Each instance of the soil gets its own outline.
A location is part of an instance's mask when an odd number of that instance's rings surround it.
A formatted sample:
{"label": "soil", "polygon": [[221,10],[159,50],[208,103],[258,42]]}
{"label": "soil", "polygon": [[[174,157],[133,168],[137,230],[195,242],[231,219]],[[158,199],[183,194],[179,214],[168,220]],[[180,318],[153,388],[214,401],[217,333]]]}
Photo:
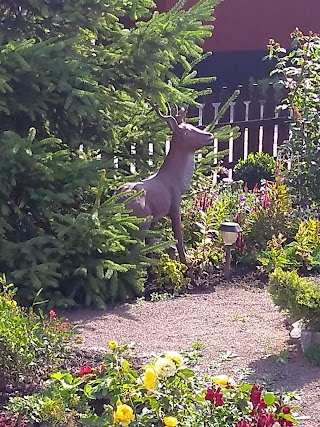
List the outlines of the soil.
{"label": "soil", "polygon": [[83,309],[64,313],[69,321],[77,324],[83,340],[77,351],[76,363],[88,364],[96,362],[106,348],[108,341],[115,340],[121,343],[135,342],[134,355],[140,363],[144,363],[167,350],[183,351],[192,349],[196,345],[204,347],[200,350],[201,357],[196,362],[196,369],[203,374],[215,374],[226,373],[239,380],[244,373],[249,381],[263,383],[272,390],[295,392],[298,406],[299,425],[303,427],[320,427],[320,367],[311,364],[304,357],[301,351],[299,340],[295,342],[290,341],[285,317],[278,310],[270,298],[266,285],[254,276],[237,277],[230,283],[219,282],[217,286],[183,296],[154,302],[140,301],[134,303],[115,306],[105,311],[93,309]]}

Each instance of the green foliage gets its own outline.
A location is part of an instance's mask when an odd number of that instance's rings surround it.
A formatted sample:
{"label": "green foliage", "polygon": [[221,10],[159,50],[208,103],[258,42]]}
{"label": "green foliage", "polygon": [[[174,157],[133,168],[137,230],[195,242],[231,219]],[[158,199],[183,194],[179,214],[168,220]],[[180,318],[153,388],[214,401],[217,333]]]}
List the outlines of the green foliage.
{"label": "green foliage", "polygon": [[303,320],[308,329],[320,331],[320,288],[318,284],[310,279],[300,277],[296,271],[285,271],[280,268],[276,268],[274,272],[270,274],[270,285],[269,290],[275,304],[294,318]]}
{"label": "green foliage", "polygon": [[247,231],[247,238],[253,243],[258,245],[262,249],[266,248],[267,242],[269,240],[275,235],[276,236],[280,233],[284,234],[286,238],[292,238],[296,230],[296,224],[293,218],[292,198],[290,194],[289,188],[285,185],[280,177],[277,177],[274,183],[265,183],[257,193],[257,201],[255,209],[251,212],[250,219],[250,225]]}
{"label": "green foliage", "polygon": [[[184,364],[183,356],[176,352],[169,352],[155,359],[153,363],[138,370],[131,367],[127,357],[128,346],[120,346],[115,342],[111,342],[108,347],[112,349],[111,353],[106,354],[103,365],[97,367],[85,366],[75,375],[65,372],[53,372],[43,392],[30,396],[10,398],[9,406],[11,411],[25,415],[28,420],[40,423],[45,422],[49,426],[62,426],[67,417],[71,426],[80,421],[80,423],[89,426],[133,425],[174,427],[178,424],[184,427],[192,425],[199,427],[210,425],[218,427],[241,425],[247,421],[259,425],[267,416],[283,424],[287,420],[296,423],[289,398],[266,390],[260,386],[243,383],[236,384],[232,379],[225,375],[214,377],[208,387],[202,378]],[[52,407],[51,417],[47,416]]]}
{"label": "green foliage", "polygon": [[185,276],[187,270],[187,266],[176,260],[170,259],[169,254],[162,254],[160,258],[152,268],[151,275],[153,277],[152,282],[148,284],[147,289],[148,292],[152,292],[157,291],[169,293],[180,293],[185,292],[188,288],[190,283],[190,279]]}
{"label": "green foliage", "polygon": [[320,246],[320,219],[310,219],[301,222],[297,233],[295,237],[295,241],[291,245],[294,253],[295,253],[297,260],[302,266],[308,270],[312,270],[312,269],[320,271],[320,260],[319,256]]}
{"label": "green foliage", "polygon": [[320,260],[319,256],[320,252],[320,220],[316,219],[308,219],[300,223],[298,230],[293,241],[285,245],[286,240],[281,233],[276,238],[275,236],[267,243],[267,247],[258,258],[262,265],[262,267],[265,271],[270,272],[279,267],[286,270],[295,268],[304,271],[308,271],[312,270],[316,271],[320,271]]}
{"label": "green foliage", "polygon": [[272,239],[267,242],[267,247],[261,254],[257,259],[262,265],[261,269],[269,273],[273,271],[279,267],[283,269],[287,269],[290,267],[294,269],[297,265],[290,260],[284,247],[283,246],[286,240],[281,233],[277,237],[273,235]]}
{"label": "green foliage", "polygon": [[[266,182],[259,188],[249,191],[239,183],[213,185],[211,178],[204,178],[198,181],[191,193],[193,197],[185,199],[183,206],[183,220],[184,234],[191,247],[190,253],[195,265],[205,269],[210,266],[219,266],[223,262],[225,253],[224,244],[218,230],[223,221],[234,221],[240,224],[242,231],[237,240],[233,254],[234,259],[239,262],[254,266],[258,255],[267,248],[267,242],[272,239],[273,235],[278,236],[279,233],[283,233],[284,237],[292,240],[297,230],[297,224],[294,218],[291,198],[288,187],[284,185],[280,177],[274,182]],[[268,254],[267,258],[276,256]]]}
{"label": "green foliage", "polygon": [[19,307],[14,298],[17,290],[12,283],[7,283],[4,276],[0,281],[0,359],[1,379],[7,387],[18,388],[37,383],[46,376],[47,372],[58,367],[68,353],[67,345],[74,334],[74,330],[71,325],[57,318],[52,310],[47,317],[41,311],[37,315],[32,308],[27,310]]}
{"label": "green foliage", "polygon": [[[23,135],[32,127],[37,127],[40,137],[57,136],[73,149],[82,144],[86,152],[103,153],[104,159],[111,160],[115,154],[118,158],[120,169],[128,171],[129,163],[135,161],[139,170],[144,172],[151,167],[147,164],[149,142],[154,144],[154,166],[163,150],[163,146],[168,129],[146,102],[160,106],[164,109],[165,101],[181,104],[195,103],[196,98],[209,90],[197,91],[194,87],[199,83],[205,84],[213,78],[198,78],[195,66],[203,57],[202,45],[205,37],[211,35],[214,8],[220,0],[201,0],[187,10],[183,10],[184,1],[180,1],[172,10],[166,13],[152,13],[155,5],[152,0],[137,0],[124,2],[119,0],[99,0],[93,3],[89,0],[61,2],[57,5],[56,1],[31,0],[13,2],[6,0],[0,6],[1,21],[0,34],[0,89],[2,93],[0,107],[0,131],[11,130]],[[135,143],[138,157],[131,153],[130,145]],[[178,67],[183,70],[178,77],[173,71]]]}
{"label": "green foliage", "polygon": [[139,229],[139,224],[143,221],[130,215],[125,208],[125,200],[119,201],[119,195],[110,196],[108,189],[110,181],[104,170],[99,172],[100,162],[80,153],[74,154],[56,138],[48,138],[39,141],[35,139],[35,131],[31,129],[27,138],[23,138],[12,132],[5,132],[1,138],[0,151],[0,176],[3,183],[0,192],[0,209],[2,213],[0,224],[0,267],[10,280],[14,281],[18,289],[17,297],[25,304],[30,304],[38,292],[42,289],[42,298],[50,300],[50,306],[84,304],[105,307],[105,303],[138,295],[142,292],[146,267],[149,263],[142,240],[144,235]]}
{"label": "green foliage", "polygon": [[269,46],[269,57],[276,59],[277,63],[272,74],[279,76],[279,84],[287,90],[287,97],[282,102],[280,108],[285,109],[291,108],[293,111],[292,136],[285,144],[293,155],[293,163],[292,168],[286,175],[287,182],[299,202],[309,203],[313,200],[320,202],[320,171],[318,166],[320,162],[319,137],[320,125],[319,106],[320,84],[319,70],[320,60],[320,36],[310,32],[307,36],[297,29],[291,34],[292,42],[292,50],[287,53],[279,44],[272,41]]}
{"label": "green foliage", "polygon": [[[156,13],[153,0],[71,0],[58,2],[51,0],[4,0],[0,6],[0,176],[2,184],[0,192],[0,269],[18,286],[17,299],[29,305],[40,290],[51,305],[64,306],[91,304],[101,307],[114,300],[122,300],[142,294],[146,268],[149,263],[143,241],[145,234],[138,230],[142,220],[129,216],[124,206],[125,201],[110,194],[127,176],[133,162],[141,175],[149,171],[149,142],[154,146],[153,167],[157,167],[169,129],[153,110],[155,105],[163,108],[166,102],[181,104],[194,104],[198,96],[208,92],[195,89],[198,83],[205,84],[213,78],[198,78],[194,67],[204,57],[202,47],[204,38],[211,34],[214,7],[220,0],[202,0],[183,11],[185,1],[181,1],[168,13]],[[118,170],[114,168],[114,156],[118,159]],[[136,155],[131,152],[132,144],[136,149]],[[182,71],[179,76],[174,73],[178,69]]]}
{"label": "green foliage", "polygon": [[266,153],[260,152],[262,153],[250,153],[246,160],[242,159],[238,161],[234,168],[234,180],[242,180],[248,187],[251,191],[255,186],[260,186],[262,180],[273,181],[275,178],[276,166],[276,162],[273,157]]}
{"label": "green foliage", "polygon": [[[237,214],[238,208],[242,208],[241,203],[241,198],[244,192],[240,188],[236,182],[232,186],[221,184],[213,186],[211,177],[203,177],[196,182],[194,187],[191,191],[191,197],[186,198],[183,202],[183,221],[184,235],[191,248],[189,252],[194,267],[199,267],[202,269],[209,269],[213,266],[218,267],[224,260],[225,250],[223,241],[218,230],[222,222],[235,220]],[[250,194],[247,201],[249,206],[249,202]]]}

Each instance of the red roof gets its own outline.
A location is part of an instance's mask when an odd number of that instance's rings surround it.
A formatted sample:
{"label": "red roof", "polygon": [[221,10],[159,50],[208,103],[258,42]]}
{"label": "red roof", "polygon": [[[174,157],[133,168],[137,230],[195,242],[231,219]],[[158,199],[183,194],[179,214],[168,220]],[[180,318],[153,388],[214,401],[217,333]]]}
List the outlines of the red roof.
{"label": "red roof", "polygon": [[[270,37],[285,46],[290,46],[290,33],[297,27],[304,32],[314,31],[315,32],[320,32],[320,0],[308,0],[304,2],[301,0],[271,0],[267,1],[257,0],[225,0],[217,6],[215,14],[215,28],[213,32],[213,37],[206,42],[206,49],[216,51],[244,51],[265,50]],[[169,9],[175,4],[177,0],[155,0],[158,6],[159,11],[164,11]],[[186,7],[193,5],[198,0],[190,0],[186,2]]]}

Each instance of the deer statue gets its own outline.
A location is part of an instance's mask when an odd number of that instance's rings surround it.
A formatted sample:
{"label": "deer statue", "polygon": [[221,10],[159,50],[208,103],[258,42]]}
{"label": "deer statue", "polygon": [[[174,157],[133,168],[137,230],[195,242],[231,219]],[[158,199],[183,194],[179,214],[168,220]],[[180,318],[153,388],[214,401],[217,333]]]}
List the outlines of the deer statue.
{"label": "deer statue", "polygon": [[170,142],[170,149],[162,165],[157,173],[145,179],[138,182],[127,183],[121,186],[117,191],[122,192],[135,190],[143,193],[134,200],[129,202],[126,207],[137,217],[150,217],[152,219],[143,224],[143,228],[148,230],[154,222],[167,215],[171,220],[173,233],[176,240],[179,257],[181,262],[186,264],[186,257],[183,242],[180,207],[182,195],[188,188],[193,175],[195,163],[195,152],[205,146],[213,143],[213,135],[190,124],[186,123],[186,117],[187,111],[182,108],[174,117],[169,106],[169,115],[163,115],[159,110],[158,112],[161,117],[166,120],[172,132],[172,138]]}

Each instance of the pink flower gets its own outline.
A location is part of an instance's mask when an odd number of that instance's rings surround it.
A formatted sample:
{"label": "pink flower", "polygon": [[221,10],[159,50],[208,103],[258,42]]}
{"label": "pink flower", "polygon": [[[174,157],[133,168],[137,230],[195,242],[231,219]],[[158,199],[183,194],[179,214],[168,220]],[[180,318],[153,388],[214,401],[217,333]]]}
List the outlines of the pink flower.
{"label": "pink flower", "polygon": [[88,374],[92,373],[92,367],[90,366],[85,366],[81,367],[81,368],[79,372],[79,376],[87,375]]}
{"label": "pink flower", "polygon": [[50,310],[48,314],[49,314],[50,317],[56,317],[56,312],[54,310]]}

